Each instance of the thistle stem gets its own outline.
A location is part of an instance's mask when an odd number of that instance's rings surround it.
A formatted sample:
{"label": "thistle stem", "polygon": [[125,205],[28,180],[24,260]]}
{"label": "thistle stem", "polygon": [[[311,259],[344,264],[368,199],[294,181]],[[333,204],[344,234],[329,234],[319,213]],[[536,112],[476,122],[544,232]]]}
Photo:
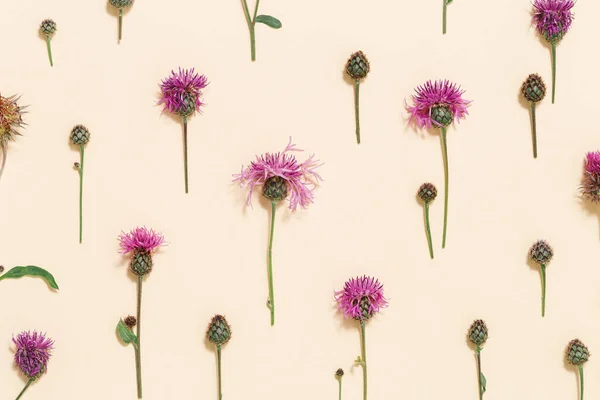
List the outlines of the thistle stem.
{"label": "thistle stem", "polygon": [[536,125],[535,104],[535,102],[531,102],[531,107],[532,125],[533,145],[533,152],[534,158],[537,158],[537,144]]}
{"label": "thistle stem", "polygon": [[477,366],[478,377],[479,391],[479,399],[482,400],[483,395],[483,391],[481,379],[481,358],[480,354],[481,350],[482,350],[480,346],[477,346],[476,350]]}
{"label": "thistle stem", "polygon": [[367,400],[367,371],[366,348],[366,342],[365,327],[365,323],[362,319],[360,322],[361,334],[361,356],[363,372],[363,400]]}
{"label": "thistle stem", "polygon": [[448,165],[447,144],[447,128],[442,126],[441,131],[441,136],[442,152],[444,168],[445,185],[444,204],[444,214],[443,231],[443,235],[442,248],[445,248],[446,243],[447,229],[448,203],[449,177]]}
{"label": "thistle stem", "polygon": [[26,384],[25,386],[17,397],[16,400],[19,400],[30,385],[34,380],[36,378],[30,378]]}
{"label": "thistle stem", "polygon": [[82,222],[83,206],[83,185],[84,163],[84,146],[83,143],[80,147],[80,161],[79,172],[80,180],[79,203],[79,243],[82,243],[82,226],[83,226]]}
{"label": "thistle stem", "polygon": [[259,0],[256,1],[255,7],[254,14],[253,18],[251,18],[248,6],[246,0],[242,0],[243,5],[244,9],[244,12],[250,33],[251,47],[251,61],[255,61],[256,59],[255,33],[255,27],[257,12],[258,12]]}
{"label": "thistle stem", "polygon": [[184,163],[185,185],[185,192],[187,195],[188,191],[188,138],[187,121],[187,117],[183,117],[184,139]]}
{"label": "thistle stem", "polygon": [[434,256],[432,244],[432,240],[430,227],[429,208],[429,202],[425,202],[425,216],[426,230],[429,249],[429,251],[431,259],[434,259]]}
{"label": "thistle stem", "polygon": [[542,317],[546,316],[545,315],[545,310],[546,290],[546,267],[543,263],[541,266],[542,287]]}
{"label": "thistle stem", "polygon": [[360,144],[360,128],[359,107],[359,94],[360,80],[356,78],[354,87],[355,89],[355,119],[356,131],[357,143]]}
{"label": "thistle stem", "polygon": [[556,43],[552,43],[551,46],[552,69],[552,104],[554,104],[555,100],[555,96],[556,68]]}
{"label": "thistle stem", "polygon": [[446,19],[447,13],[447,0],[443,0],[443,34],[446,34]]}
{"label": "thistle stem", "polygon": [[274,233],[276,211],[276,207],[277,203],[273,201],[271,204],[272,205],[271,220],[270,235],[268,253],[268,269],[269,299],[268,306],[270,310],[271,320],[271,326],[273,326],[275,322],[275,315],[274,292],[273,275],[272,256],[272,252]]}
{"label": "thistle stem", "polygon": [[118,38],[120,42],[122,38],[123,14],[123,9],[119,9],[119,34]]}
{"label": "thistle stem", "polygon": [[222,392],[221,373],[221,345],[217,345],[217,357],[218,377],[218,384],[219,400],[223,399],[222,398]]}
{"label": "thistle stem", "polygon": [[584,398],[584,381],[583,366],[581,365],[578,366],[580,378],[580,400],[583,400]]}
{"label": "thistle stem", "polygon": [[2,152],[2,162],[0,165],[0,178],[1,178],[5,167],[7,155],[7,145],[4,143],[0,143],[0,147]]}
{"label": "thistle stem", "polygon": [[141,341],[140,337],[141,329],[141,313],[142,291],[142,276],[137,276],[137,316],[136,333],[138,341],[138,345],[135,349],[136,378],[137,382],[137,393],[138,399],[142,399],[142,385],[141,362]]}
{"label": "thistle stem", "polygon": [[51,39],[50,35],[46,35],[46,40],[48,56],[49,57],[50,65],[53,66],[53,60],[51,46]]}
{"label": "thistle stem", "polygon": [[342,379],[340,378],[338,378],[339,386],[339,391],[338,389],[339,395],[339,400],[342,400]]}

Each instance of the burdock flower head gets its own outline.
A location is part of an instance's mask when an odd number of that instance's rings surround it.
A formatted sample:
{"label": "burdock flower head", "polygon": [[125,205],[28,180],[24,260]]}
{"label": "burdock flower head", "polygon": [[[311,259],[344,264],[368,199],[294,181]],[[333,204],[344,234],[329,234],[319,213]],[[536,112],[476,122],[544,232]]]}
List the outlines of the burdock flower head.
{"label": "burdock flower head", "polygon": [[151,272],[153,265],[152,254],[159,246],[163,245],[164,241],[163,235],[145,227],[138,227],[127,233],[122,233],[119,237],[121,253],[126,254],[133,252],[133,256],[130,265],[130,269],[135,275],[142,276]]}
{"label": "burdock flower head", "polygon": [[197,112],[201,112],[201,108],[205,104],[201,101],[202,91],[208,84],[207,76],[196,74],[193,68],[188,70],[179,68],[178,72],[172,71],[170,76],[162,81],[160,87],[162,95],[158,103],[163,105],[165,111],[179,115],[183,119],[184,133],[184,157],[185,179],[185,190],[188,194],[188,164],[187,135],[187,120]]}
{"label": "burdock flower head", "polygon": [[533,6],[533,23],[536,27],[537,31],[551,44],[552,72],[552,103],[554,103],[555,95],[556,61],[556,45],[564,36],[568,31],[573,20],[573,14],[571,11],[575,4],[574,0],[535,0]]}
{"label": "burdock flower head", "polygon": [[19,106],[18,102],[19,98],[15,96],[7,97],[3,97],[0,93],[0,147],[2,151],[2,162],[0,166],[0,177],[1,177],[6,163],[8,142],[10,141],[14,141],[16,136],[21,136],[18,129],[25,125],[22,119],[22,116],[25,112],[23,106]]}
{"label": "burdock flower head", "polygon": [[583,180],[580,189],[584,197],[589,199],[595,203],[600,202],[600,151],[596,151],[592,152],[588,152],[585,159]]}
{"label": "burdock flower head", "polygon": [[119,42],[122,38],[123,15],[123,13],[124,9],[129,7],[133,4],[134,0],[109,0],[110,5],[118,9],[119,15],[119,25],[118,36]]}
{"label": "burdock flower head", "polygon": [[12,340],[16,347],[14,359],[16,365],[28,379],[26,384],[16,399],[20,399],[31,383],[47,372],[47,365],[50,358],[54,343],[51,339],[46,337],[45,334],[34,331],[33,333],[27,331],[21,333],[14,338]]}

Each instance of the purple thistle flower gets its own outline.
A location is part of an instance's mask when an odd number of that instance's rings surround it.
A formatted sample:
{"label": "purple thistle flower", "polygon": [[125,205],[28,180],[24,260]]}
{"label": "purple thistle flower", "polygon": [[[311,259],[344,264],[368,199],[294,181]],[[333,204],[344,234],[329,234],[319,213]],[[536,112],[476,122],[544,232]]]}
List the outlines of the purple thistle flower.
{"label": "purple thistle flower", "polygon": [[549,42],[553,42],[559,41],[570,28],[573,18],[573,14],[571,11],[575,4],[574,0],[535,0],[533,6],[533,24],[535,24],[537,31],[546,38]]}
{"label": "purple thistle flower", "polygon": [[50,350],[52,350],[54,342],[50,338],[46,338],[44,333],[32,332],[26,332],[21,332],[17,337],[12,339],[17,349],[14,357],[15,363],[24,374],[29,378],[38,378],[47,371],[47,364],[51,356]]}
{"label": "purple thistle flower", "polygon": [[442,106],[447,108],[452,113],[452,120],[459,120],[465,117],[468,113],[467,108],[471,102],[462,98],[463,90],[455,84],[447,80],[439,80],[433,81],[429,80],[424,85],[420,86],[415,89],[416,95],[412,95],[413,106],[406,106],[406,110],[411,114],[411,121],[414,119],[418,127],[422,128],[441,127],[444,125],[432,118],[432,110],[436,107]]}
{"label": "purple thistle flower", "polygon": [[587,152],[584,164],[584,172],[583,181],[580,189],[583,194],[583,196],[589,198],[593,203],[600,202],[600,151],[593,152]]}
{"label": "purple thistle flower", "polygon": [[312,154],[305,162],[299,163],[294,155],[290,154],[293,151],[304,151],[298,148],[292,143],[291,139],[286,147],[282,152],[274,153],[266,153],[258,157],[246,168],[241,170],[241,174],[234,174],[234,182],[239,182],[241,186],[245,186],[250,189],[247,200],[247,205],[251,205],[251,200],[252,194],[256,186],[264,184],[270,177],[281,177],[286,183],[289,190],[289,208],[293,211],[297,210],[298,205],[305,209],[314,201],[314,190],[317,182],[322,180],[319,174],[314,170],[320,166]]}
{"label": "purple thistle flower", "polygon": [[164,111],[178,114],[185,118],[201,111],[201,107],[205,104],[199,99],[202,95],[202,91],[208,84],[206,76],[195,73],[193,68],[188,70],[179,68],[179,72],[172,71],[170,76],[162,81],[160,85],[162,96],[158,104],[164,104]]}
{"label": "purple thistle flower", "polygon": [[117,239],[120,241],[121,254],[126,254],[132,251],[152,252],[158,247],[164,244],[164,238],[162,234],[154,231],[145,227],[138,227],[127,233],[122,232]]}
{"label": "purple thistle flower", "polygon": [[358,320],[366,320],[383,308],[387,307],[388,303],[383,294],[383,285],[377,279],[366,276],[360,277],[352,278],[346,282],[343,289],[335,293],[335,300],[338,302],[339,310],[343,312],[345,316]]}

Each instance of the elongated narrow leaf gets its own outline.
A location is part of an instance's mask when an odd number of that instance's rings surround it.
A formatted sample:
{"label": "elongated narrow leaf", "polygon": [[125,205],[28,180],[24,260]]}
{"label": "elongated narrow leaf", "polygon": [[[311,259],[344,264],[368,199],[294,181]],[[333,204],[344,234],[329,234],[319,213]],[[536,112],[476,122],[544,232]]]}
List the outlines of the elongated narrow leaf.
{"label": "elongated narrow leaf", "polygon": [[481,391],[482,394],[486,392],[486,390],[487,382],[485,377],[483,373],[480,373]]}
{"label": "elongated narrow leaf", "polygon": [[258,15],[256,18],[256,22],[262,23],[272,28],[277,29],[278,29],[282,27],[282,23],[276,18],[268,15]]}
{"label": "elongated narrow leaf", "polygon": [[13,268],[4,274],[0,276],[0,281],[4,279],[13,279],[20,278],[24,276],[39,277],[43,279],[53,288],[58,290],[59,288],[53,276],[49,272],[42,268],[35,266],[18,266]]}
{"label": "elongated narrow leaf", "polygon": [[135,348],[137,349],[139,344],[137,336],[125,325],[122,319],[120,319],[117,326],[117,332],[122,341],[127,344],[132,343]]}

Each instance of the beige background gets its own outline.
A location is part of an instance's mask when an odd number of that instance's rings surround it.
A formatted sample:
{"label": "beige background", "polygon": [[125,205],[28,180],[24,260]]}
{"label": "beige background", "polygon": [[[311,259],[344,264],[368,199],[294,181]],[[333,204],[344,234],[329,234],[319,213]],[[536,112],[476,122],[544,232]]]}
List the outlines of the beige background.
{"label": "beige background", "polygon": [[[391,306],[368,323],[369,397],[373,399],[477,399],[475,360],[464,335],[473,319],[484,318],[491,333],[482,355],[489,388],[485,399],[577,399],[576,372],[563,364],[567,341],[579,336],[593,352],[586,370],[586,397],[597,398],[600,364],[593,354],[600,348],[600,252],[598,210],[581,201],[578,192],[584,153],[599,148],[597,132],[597,2],[579,1],[573,28],[558,48],[557,102],[543,101],[538,108],[539,159],[532,159],[528,109],[518,98],[520,84],[530,72],[540,72],[550,85],[550,52],[530,26],[530,1],[456,0],[448,9],[448,35],[441,36],[441,1],[362,2],[355,0],[263,1],[259,11],[282,19],[283,30],[257,27],[257,63],[250,63],[249,38],[240,1],[138,1],[125,17],[123,42],[117,45],[117,19],[103,1],[6,1],[2,3],[0,86],[3,95],[22,94],[22,104],[30,104],[25,135],[10,145],[7,167],[0,184],[1,262],[6,267],[28,264],[44,266],[56,276],[61,292],[51,293],[41,281],[29,279],[0,282],[0,398],[14,398],[25,383],[12,365],[11,335],[27,329],[42,329],[57,341],[48,374],[28,390],[26,399],[135,399],[134,351],[118,343],[114,328],[119,318],[134,312],[135,286],[117,249],[117,233],[144,224],[163,232],[170,245],[155,255],[156,268],[144,286],[143,345],[145,399],[216,399],[215,351],[204,342],[205,327],[214,313],[225,313],[234,328],[233,340],[223,349],[224,399],[333,399],[338,395],[334,369],[344,367],[344,400],[361,399],[361,371],[351,363],[359,353],[359,329],[336,314],[332,296],[350,276],[376,275],[384,284]],[[231,177],[257,153],[282,150],[289,138],[325,163],[320,171],[325,179],[310,210],[278,214],[274,252],[278,324],[269,327],[265,254],[268,236],[268,210],[256,200],[254,209],[244,209],[245,192],[231,183]],[[404,106],[414,87],[431,78],[449,78],[462,85],[473,102],[468,119],[449,131],[451,188],[448,247],[441,251],[442,197],[431,208],[436,259],[429,261],[420,205],[414,195],[421,182],[431,181],[444,188],[439,136],[408,128]],[[177,66],[194,67],[210,79],[204,114],[190,121],[190,195],[183,194],[181,125],[157,108],[158,82]],[[363,145],[355,145],[352,88],[341,73],[348,55],[361,48],[371,60],[372,71],[361,87]],[[93,133],[86,150],[84,244],[77,244],[78,176],[72,165],[79,153],[67,143],[70,129],[81,122]],[[543,237],[555,247],[555,258],[548,270],[548,314],[540,318],[540,275],[526,260],[528,246]],[[59,24],[53,42],[55,68],[49,66],[38,23],[49,16]]]}

